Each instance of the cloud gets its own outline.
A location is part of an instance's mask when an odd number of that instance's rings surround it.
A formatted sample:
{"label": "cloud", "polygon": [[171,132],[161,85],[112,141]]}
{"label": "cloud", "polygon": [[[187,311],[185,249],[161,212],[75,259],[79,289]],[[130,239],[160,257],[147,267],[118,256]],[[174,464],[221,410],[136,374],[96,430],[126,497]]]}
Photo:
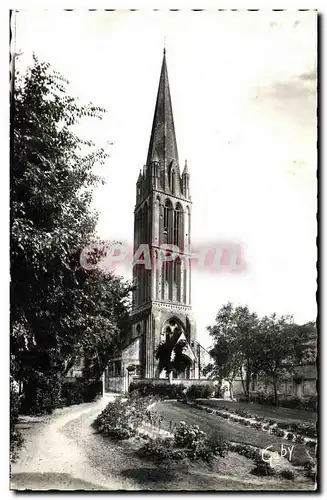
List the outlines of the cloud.
{"label": "cloud", "polygon": [[254,99],[276,99],[280,101],[286,101],[298,99],[302,100],[312,96],[315,96],[317,92],[316,79],[316,69],[309,72],[302,73],[292,77],[287,80],[271,82],[270,85],[260,86],[262,87],[256,87]]}
{"label": "cloud", "polygon": [[315,81],[317,78],[317,68],[314,68],[312,71],[306,72],[299,75],[299,78],[306,81]]}

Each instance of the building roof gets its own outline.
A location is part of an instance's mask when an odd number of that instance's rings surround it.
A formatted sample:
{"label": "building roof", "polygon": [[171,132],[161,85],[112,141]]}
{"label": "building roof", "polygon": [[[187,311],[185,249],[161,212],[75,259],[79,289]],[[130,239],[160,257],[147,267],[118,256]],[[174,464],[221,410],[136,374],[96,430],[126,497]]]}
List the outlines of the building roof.
{"label": "building roof", "polygon": [[165,49],[164,51],[158,91],[152,129],[148,153],[147,160],[147,165],[150,165],[152,161],[159,161],[162,169],[165,169],[174,161],[177,167],[179,163],[172,107],[169,84],[166,60]]}

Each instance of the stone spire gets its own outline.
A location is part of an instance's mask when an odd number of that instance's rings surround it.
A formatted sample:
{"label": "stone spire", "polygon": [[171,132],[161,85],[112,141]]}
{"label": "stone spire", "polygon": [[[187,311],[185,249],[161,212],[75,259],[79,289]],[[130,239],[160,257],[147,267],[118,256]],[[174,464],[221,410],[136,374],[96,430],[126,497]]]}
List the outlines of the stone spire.
{"label": "stone spire", "polygon": [[147,165],[150,165],[153,160],[159,161],[161,169],[166,170],[173,160],[178,170],[178,154],[175,133],[171,100],[166,61],[166,51],[164,48],[162,65],[156,104],[153,123],[147,159]]}

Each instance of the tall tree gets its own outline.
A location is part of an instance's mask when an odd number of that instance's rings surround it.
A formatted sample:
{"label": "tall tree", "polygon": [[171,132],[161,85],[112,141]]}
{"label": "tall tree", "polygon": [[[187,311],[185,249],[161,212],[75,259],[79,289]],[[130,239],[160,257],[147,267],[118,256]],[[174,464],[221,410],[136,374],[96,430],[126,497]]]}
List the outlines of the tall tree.
{"label": "tall tree", "polygon": [[[111,274],[106,274],[98,270],[89,271],[80,265],[80,252],[94,240],[97,216],[91,206],[93,189],[102,181],[94,172],[95,165],[104,164],[108,154],[105,148],[98,148],[90,141],[79,138],[74,131],[77,124],[85,118],[101,119],[105,110],[91,105],[83,106],[67,93],[67,82],[60,74],[51,71],[49,64],[40,62],[34,56],[34,62],[25,75],[18,78],[12,107],[11,126],[12,137],[11,150],[11,353],[16,378],[25,380],[25,391],[31,390],[31,398],[36,397],[38,381],[42,380],[41,392],[59,385],[67,363],[82,346],[95,345],[94,336],[108,342],[116,336],[119,329],[121,310],[128,287]],[[102,257],[93,252],[93,260]]]}
{"label": "tall tree", "polygon": [[231,354],[228,358],[227,354],[224,361],[216,357],[217,368],[220,373],[224,370],[225,376],[228,371],[227,380],[238,368],[244,392],[249,399],[250,389],[250,385],[253,375],[258,371],[257,346],[259,327],[259,319],[256,313],[251,312],[247,306],[239,306],[235,307],[230,301],[218,311],[215,324],[208,327],[208,331],[214,342],[214,352],[219,352],[219,348],[222,347],[224,351],[228,348]]}
{"label": "tall tree", "polygon": [[216,336],[215,347],[210,352],[213,362],[209,363],[204,369],[202,373],[212,380],[218,381],[220,387],[222,384],[223,380],[227,380],[229,384],[229,391],[231,399],[233,399],[233,383],[236,377],[240,374],[240,370],[242,367],[242,359],[239,352],[238,344],[233,338],[227,337],[225,337],[223,333]]}
{"label": "tall tree", "polygon": [[279,316],[275,313],[268,317],[266,316],[260,320],[260,345],[258,345],[258,357],[261,373],[264,373],[271,380],[273,388],[275,405],[278,405],[278,385],[282,379],[290,374],[295,378],[300,374],[304,364],[310,360],[311,342],[315,336],[315,328],[313,323],[302,325],[295,325],[291,316]]}

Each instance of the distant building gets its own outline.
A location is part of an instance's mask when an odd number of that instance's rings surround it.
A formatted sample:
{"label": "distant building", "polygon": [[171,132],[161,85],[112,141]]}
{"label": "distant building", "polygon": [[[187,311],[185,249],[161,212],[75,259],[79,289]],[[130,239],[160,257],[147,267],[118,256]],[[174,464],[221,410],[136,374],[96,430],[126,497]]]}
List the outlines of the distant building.
{"label": "distant building", "polygon": [[[132,326],[129,336],[125,338],[122,347],[110,361],[105,372],[105,390],[127,390],[130,381],[134,378],[151,379],[166,378],[166,373],[158,373],[158,363],[155,357],[156,349],[161,342],[170,339],[174,344],[181,340],[186,340],[186,348],[183,354],[188,360],[189,368],[175,378],[186,380],[198,379],[202,377],[202,369],[209,359],[209,354],[196,340],[196,325],[191,306],[191,269],[189,260],[191,241],[191,224],[192,204],[190,192],[190,177],[186,160],[182,173],[179,161],[167,69],[165,50],[164,52],[155,111],[146,164],[140,172],[136,184],[136,201],[134,213],[134,252],[142,245],[148,245],[154,264],[151,269],[145,269],[144,264],[134,265],[133,276],[136,289],[133,293],[133,304],[131,316]],[[163,262],[158,266],[159,251],[162,244],[179,246],[181,257],[172,262]]]}

